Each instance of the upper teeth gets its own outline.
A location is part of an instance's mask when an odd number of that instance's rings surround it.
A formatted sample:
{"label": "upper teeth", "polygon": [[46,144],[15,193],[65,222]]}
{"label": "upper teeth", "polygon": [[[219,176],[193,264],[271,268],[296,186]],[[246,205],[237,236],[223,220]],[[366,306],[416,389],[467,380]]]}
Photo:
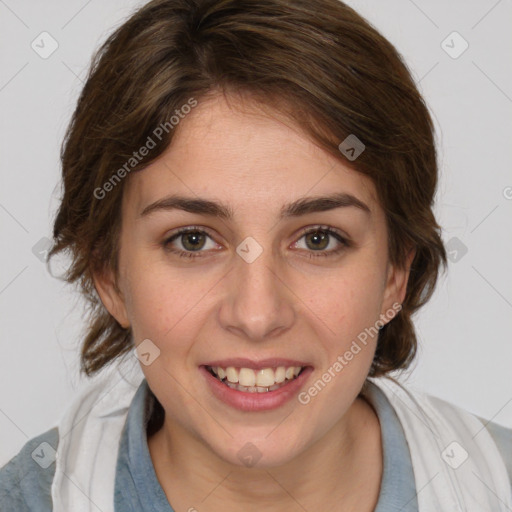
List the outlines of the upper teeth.
{"label": "upper teeth", "polygon": [[225,368],[219,367],[211,367],[212,371],[222,380],[226,377],[229,382],[234,383],[238,383],[243,386],[252,387],[252,386],[267,387],[283,382],[287,379],[291,380],[300,373],[302,367],[287,367],[282,366],[275,368],[266,368],[258,370],[254,370],[249,368],[241,368],[229,367]]}

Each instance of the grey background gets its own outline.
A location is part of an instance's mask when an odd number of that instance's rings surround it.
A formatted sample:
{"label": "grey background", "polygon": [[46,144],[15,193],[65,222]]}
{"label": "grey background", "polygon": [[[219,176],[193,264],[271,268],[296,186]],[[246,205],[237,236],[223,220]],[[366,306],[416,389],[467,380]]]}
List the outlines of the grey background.
{"label": "grey background", "polygon": [[[435,210],[451,255],[448,274],[442,278],[432,301],[415,317],[421,344],[417,361],[403,379],[409,386],[434,394],[493,421],[512,427],[511,329],[512,325],[512,169],[512,61],[511,0],[436,1],[388,0],[352,0],[348,2],[390,40],[404,56],[435,118],[438,140],[441,180]],[[77,293],[50,276],[37,254],[44,253],[44,237],[51,236],[51,225],[59,196],[59,147],[94,49],[142,2],[114,0],[49,0],[42,2],[23,0],[0,0],[0,153],[1,157],[0,218],[2,249],[0,253],[0,466],[13,456],[27,440],[54,425],[78,389],[88,382],[78,376],[78,351],[83,314]],[[44,60],[30,45],[40,44],[43,30],[58,42],[57,50]],[[456,59],[447,54],[441,44],[452,46],[451,52],[460,52],[462,41],[449,34],[456,30],[470,46]],[[50,49],[49,38],[43,48]]]}

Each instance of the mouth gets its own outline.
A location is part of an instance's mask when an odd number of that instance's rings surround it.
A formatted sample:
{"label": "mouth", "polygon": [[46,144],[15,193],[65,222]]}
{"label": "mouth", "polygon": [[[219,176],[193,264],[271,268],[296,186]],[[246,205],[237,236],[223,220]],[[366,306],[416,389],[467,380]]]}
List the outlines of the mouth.
{"label": "mouth", "polygon": [[266,393],[275,391],[287,385],[301,375],[305,368],[304,366],[281,366],[256,369],[244,367],[239,367],[229,366],[225,367],[217,366],[205,366],[206,370],[214,377],[231,389],[247,393]]}
{"label": "mouth", "polygon": [[220,360],[200,365],[199,370],[204,377],[206,384],[214,397],[230,407],[243,411],[251,412],[266,411],[278,408],[293,400],[302,387],[305,386],[313,372],[313,368],[310,364],[295,360],[276,358],[262,360],[257,362],[246,358],[234,358],[227,360]]}

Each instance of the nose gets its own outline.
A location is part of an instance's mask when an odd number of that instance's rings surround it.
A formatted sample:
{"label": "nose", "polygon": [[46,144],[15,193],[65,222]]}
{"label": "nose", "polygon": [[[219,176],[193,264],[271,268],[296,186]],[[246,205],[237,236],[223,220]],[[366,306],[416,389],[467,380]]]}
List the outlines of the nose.
{"label": "nose", "polygon": [[283,273],[282,266],[276,262],[271,250],[265,250],[253,261],[245,259],[237,254],[234,259],[234,268],[228,274],[224,283],[227,289],[219,311],[219,320],[223,328],[249,340],[256,341],[262,341],[281,334],[290,328],[293,324],[296,314],[293,303],[293,294],[286,282],[286,277]]}

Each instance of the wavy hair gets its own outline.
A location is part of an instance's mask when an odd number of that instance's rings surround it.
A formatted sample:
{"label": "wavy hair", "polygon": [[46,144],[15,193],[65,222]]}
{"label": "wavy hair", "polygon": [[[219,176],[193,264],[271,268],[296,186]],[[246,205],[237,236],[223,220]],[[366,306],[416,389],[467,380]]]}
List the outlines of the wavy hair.
{"label": "wavy hair", "polygon": [[[139,9],[112,33],[95,54],[61,148],[63,195],[54,223],[51,257],[65,250],[72,260],[65,276],[66,282],[78,284],[89,306],[89,317],[81,348],[81,372],[92,375],[134,347],[130,328],[124,328],[104,309],[91,279],[95,270],[109,268],[117,275],[118,249],[122,193],[129,176],[112,186],[107,195],[98,192],[146,142],[157,127],[165,124],[192,97],[199,101],[216,90],[228,95],[247,94],[293,120],[316,143],[356,171],[368,176],[374,183],[387,221],[390,263],[403,268],[408,247],[416,250],[401,312],[380,330],[376,352],[369,375],[377,376],[408,367],[417,352],[417,341],[412,316],[433,294],[441,263],[446,267],[446,254],[432,209],[438,178],[437,160],[432,119],[408,69],[395,47],[358,13],[338,0],[153,0]],[[165,130],[147,157],[134,163],[132,172],[139,172],[159,157],[171,142],[175,130]],[[348,161],[337,147],[351,133],[365,143],[365,150],[355,161]]]}

